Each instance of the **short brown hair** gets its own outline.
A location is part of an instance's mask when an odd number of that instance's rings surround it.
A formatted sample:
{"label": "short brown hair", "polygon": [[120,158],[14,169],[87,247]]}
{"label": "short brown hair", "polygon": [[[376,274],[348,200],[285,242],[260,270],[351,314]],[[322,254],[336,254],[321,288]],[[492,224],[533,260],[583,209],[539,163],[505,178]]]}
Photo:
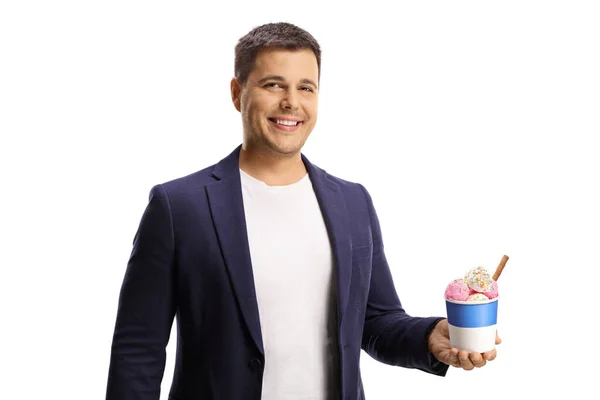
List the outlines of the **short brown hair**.
{"label": "short brown hair", "polygon": [[295,25],[283,22],[277,23],[270,23],[259,26],[253,29],[239,40],[235,48],[235,55],[234,72],[235,76],[243,86],[247,82],[248,76],[254,65],[256,57],[260,50],[271,48],[275,48],[291,50],[299,50],[308,49],[312,50],[316,57],[320,79],[321,59],[321,52],[319,44],[311,34]]}

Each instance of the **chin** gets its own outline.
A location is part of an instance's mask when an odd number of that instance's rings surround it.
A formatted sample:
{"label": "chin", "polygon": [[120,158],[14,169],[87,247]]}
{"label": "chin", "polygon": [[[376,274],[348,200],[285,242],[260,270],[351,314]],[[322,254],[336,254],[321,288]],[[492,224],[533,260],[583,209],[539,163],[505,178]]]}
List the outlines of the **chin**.
{"label": "chin", "polygon": [[300,145],[290,145],[286,146],[274,145],[273,144],[269,146],[269,147],[272,151],[280,155],[285,156],[291,156],[296,154],[301,150],[302,146]]}
{"label": "chin", "polygon": [[284,156],[292,156],[298,153],[301,149],[302,148],[274,148],[273,151],[278,154]]}
{"label": "chin", "polygon": [[296,154],[302,149],[304,142],[300,142],[295,138],[293,138],[297,140],[288,140],[292,138],[284,138],[284,140],[269,140],[267,137],[266,143],[266,147],[272,151],[278,154],[288,156]]}

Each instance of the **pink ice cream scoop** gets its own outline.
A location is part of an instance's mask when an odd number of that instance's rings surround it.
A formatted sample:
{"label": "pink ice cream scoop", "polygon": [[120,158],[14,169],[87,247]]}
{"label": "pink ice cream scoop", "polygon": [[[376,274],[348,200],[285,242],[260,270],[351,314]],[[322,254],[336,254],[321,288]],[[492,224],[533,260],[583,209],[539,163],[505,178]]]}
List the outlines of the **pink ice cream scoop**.
{"label": "pink ice cream scoop", "polygon": [[488,298],[491,299],[498,297],[498,286],[497,281],[493,280],[492,286],[491,290],[482,293]]}
{"label": "pink ice cream scoop", "polygon": [[446,299],[450,300],[461,301],[466,301],[470,294],[470,290],[466,283],[465,283],[463,279],[455,279],[447,285],[447,287],[445,291],[445,295]]}

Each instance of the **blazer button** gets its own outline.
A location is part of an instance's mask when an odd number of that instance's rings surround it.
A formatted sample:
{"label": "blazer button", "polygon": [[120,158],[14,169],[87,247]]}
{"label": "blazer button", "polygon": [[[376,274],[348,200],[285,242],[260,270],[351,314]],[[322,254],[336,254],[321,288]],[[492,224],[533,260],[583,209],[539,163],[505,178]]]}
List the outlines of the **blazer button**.
{"label": "blazer button", "polygon": [[257,358],[253,358],[250,362],[249,364],[250,368],[254,371],[258,371],[262,369],[262,362]]}

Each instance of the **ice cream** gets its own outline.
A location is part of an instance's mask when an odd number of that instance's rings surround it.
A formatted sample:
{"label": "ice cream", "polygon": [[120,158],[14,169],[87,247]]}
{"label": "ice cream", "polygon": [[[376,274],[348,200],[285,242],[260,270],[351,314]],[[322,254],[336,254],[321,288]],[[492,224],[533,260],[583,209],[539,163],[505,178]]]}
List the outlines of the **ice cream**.
{"label": "ice cream", "polygon": [[444,294],[446,299],[454,301],[478,302],[490,300],[498,297],[498,286],[497,281],[493,279],[489,272],[483,266],[479,266],[468,271],[463,278],[454,279],[447,286]]}
{"label": "ice cream", "polygon": [[493,280],[492,287],[492,288],[490,291],[484,292],[483,293],[487,298],[492,299],[498,297],[498,286],[497,281]]}
{"label": "ice cream", "polygon": [[468,302],[477,302],[488,301],[489,299],[487,296],[482,293],[474,293],[470,295],[469,295],[467,299],[465,300]]}
{"label": "ice cream", "polygon": [[464,281],[463,279],[455,279],[447,285],[445,292],[445,296],[447,299],[461,301],[466,301],[471,293],[470,289]]}
{"label": "ice cream", "polygon": [[486,292],[491,291],[493,282],[492,278],[488,271],[482,266],[477,267],[472,269],[465,275],[464,280],[468,286],[476,292]]}
{"label": "ice cream", "polygon": [[497,281],[509,257],[504,256],[493,277],[482,265],[471,269],[461,278],[452,280],[445,289],[446,306],[450,345],[453,348],[470,352],[484,353],[494,349],[497,330],[498,296],[498,285]]}

